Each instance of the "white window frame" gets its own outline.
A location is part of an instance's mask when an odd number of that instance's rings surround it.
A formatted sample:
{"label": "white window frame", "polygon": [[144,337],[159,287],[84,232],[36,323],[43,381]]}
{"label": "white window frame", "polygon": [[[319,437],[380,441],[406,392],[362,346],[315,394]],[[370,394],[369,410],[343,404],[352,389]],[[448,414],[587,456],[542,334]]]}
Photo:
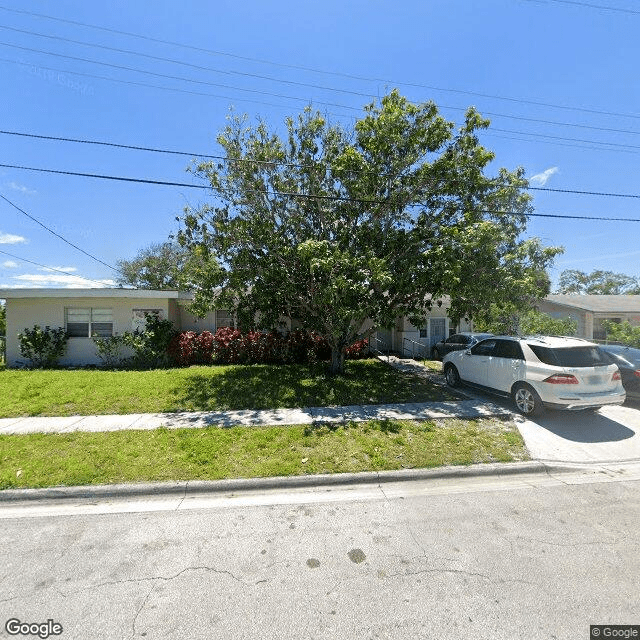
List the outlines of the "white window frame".
{"label": "white window frame", "polygon": [[[86,335],[71,335],[70,338],[91,338],[95,336],[104,337],[108,337],[113,336],[113,309],[100,307],[99,308],[83,307],[65,307],[65,330],[69,332],[69,318],[70,312],[83,312],[87,318],[87,321],[71,323],[76,325],[87,324],[87,331]],[[103,325],[110,325],[110,329],[101,328],[97,329],[93,326],[98,324]],[[110,316],[110,320],[98,319],[98,314],[108,317]]]}

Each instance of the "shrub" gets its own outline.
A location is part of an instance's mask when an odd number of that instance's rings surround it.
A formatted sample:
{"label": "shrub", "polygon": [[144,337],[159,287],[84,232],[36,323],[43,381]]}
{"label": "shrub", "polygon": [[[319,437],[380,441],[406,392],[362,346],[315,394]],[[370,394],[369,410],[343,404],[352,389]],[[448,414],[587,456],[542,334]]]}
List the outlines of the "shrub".
{"label": "shrub", "polygon": [[38,325],[34,325],[33,329],[25,328],[23,332],[18,335],[21,355],[30,360],[31,366],[38,368],[46,368],[55,366],[59,358],[65,353],[68,339],[68,336],[64,328],[60,328],[52,329],[47,326],[43,329]]}
{"label": "shrub", "polygon": [[360,359],[365,358],[369,356],[369,344],[367,339],[363,339],[346,348],[345,353],[345,357],[348,359]]}
{"label": "shrub", "polygon": [[109,337],[93,337],[96,348],[97,354],[105,367],[110,368],[115,367],[121,363],[123,359],[122,348],[125,344],[123,336],[114,335]]}
{"label": "shrub", "polygon": [[208,331],[203,331],[200,335],[193,331],[187,331],[174,336],[168,347],[168,355],[174,363],[180,366],[188,366],[196,364],[210,364],[213,360],[215,343],[213,334]]}
{"label": "shrub", "polygon": [[144,368],[155,368],[168,366],[170,362],[168,349],[172,340],[177,333],[172,322],[160,318],[155,314],[146,314],[146,323],[144,331],[127,332],[122,335],[122,343],[134,350],[134,354],[130,361],[133,366]]}

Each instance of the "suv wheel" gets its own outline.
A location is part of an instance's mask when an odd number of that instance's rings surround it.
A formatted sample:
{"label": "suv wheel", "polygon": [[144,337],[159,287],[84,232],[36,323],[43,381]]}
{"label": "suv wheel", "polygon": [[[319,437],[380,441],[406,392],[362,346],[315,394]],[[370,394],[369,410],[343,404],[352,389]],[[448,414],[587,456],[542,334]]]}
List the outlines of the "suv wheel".
{"label": "suv wheel", "polygon": [[513,391],[513,400],[519,412],[526,416],[540,415],[544,409],[542,401],[536,391],[528,385],[522,384],[518,384]]}
{"label": "suv wheel", "polygon": [[460,383],[460,379],[459,374],[455,366],[451,363],[447,363],[445,370],[445,376],[447,384],[452,387],[457,387]]}

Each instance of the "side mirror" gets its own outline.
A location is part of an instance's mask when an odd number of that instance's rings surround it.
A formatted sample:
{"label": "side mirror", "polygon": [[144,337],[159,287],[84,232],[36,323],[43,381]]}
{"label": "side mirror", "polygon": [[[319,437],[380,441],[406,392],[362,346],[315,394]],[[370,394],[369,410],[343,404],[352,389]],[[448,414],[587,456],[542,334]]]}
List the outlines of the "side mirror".
{"label": "side mirror", "polygon": [[469,355],[470,357],[471,353],[471,349],[466,349],[465,351],[465,355]]}

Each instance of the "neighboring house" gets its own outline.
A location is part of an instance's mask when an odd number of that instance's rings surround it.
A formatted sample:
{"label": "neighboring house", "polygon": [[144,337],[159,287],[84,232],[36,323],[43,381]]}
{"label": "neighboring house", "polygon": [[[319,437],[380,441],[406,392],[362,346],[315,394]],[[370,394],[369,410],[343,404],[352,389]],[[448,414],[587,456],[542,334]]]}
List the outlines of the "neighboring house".
{"label": "neighboring house", "polygon": [[[59,363],[64,366],[100,364],[92,336],[106,337],[145,327],[145,313],[152,312],[172,321],[178,330],[209,331],[214,332],[220,327],[233,326],[233,319],[227,310],[212,311],[204,318],[197,318],[187,310],[194,296],[188,292],[132,289],[0,289],[0,299],[5,299],[7,307],[6,360],[8,366],[18,366],[23,359],[20,353],[18,334],[26,328],[32,328],[36,323],[42,327],[64,327],[70,336],[66,353]],[[372,346],[381,351],[389,350],[406,355],[420,355],[429,354],[433,345],[457,330],[471,330],[464,322],[456,327],[446,314],[446,300],[442,307],[434,306],[427,322],[421,327],[415,327],[406,319],[400,317],[391,331],[379,331],[371,340]]]}
{"label": "neighboring house", "polygon": [[634,326],[640,326],[640,295],[580,295],[554,294],[548,296],[537,304],[538,310],[546,313],[557,319],[564,318],[570,318],[577,322],[577,336],[588,339],[605,340],[607,336],[603,321],[623,322],[628,321]]}
{"label": "neighboring house", "polygon": [[36,324],[53,328],[64,327],[70,336],[65,354],[59,363],[63,365],[83,365],[100,363],[92,336],[106,337],[145,327],[145,313],[157,313],[160,317],[171,320],[178,329],[201,331],[206,329],[214,332],[219,327],[232,325],[233,321],[228,312],[223,310],[213,311],[203,319],[197,318],[188,312],[186,307],[192,300],[192,295],[183,292],[127,289],[59,289],[10,289],[0,290],[0,298],[6,300],[7,321],[6,340],[6,361],[8,366],[17,366],[23,359],[20,353],[18,334],[26,328],[31,328]]}

